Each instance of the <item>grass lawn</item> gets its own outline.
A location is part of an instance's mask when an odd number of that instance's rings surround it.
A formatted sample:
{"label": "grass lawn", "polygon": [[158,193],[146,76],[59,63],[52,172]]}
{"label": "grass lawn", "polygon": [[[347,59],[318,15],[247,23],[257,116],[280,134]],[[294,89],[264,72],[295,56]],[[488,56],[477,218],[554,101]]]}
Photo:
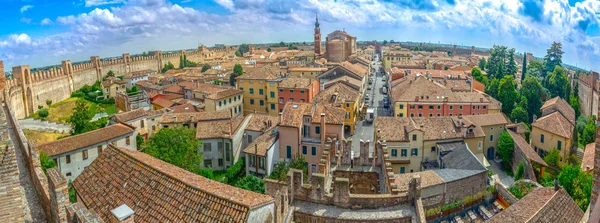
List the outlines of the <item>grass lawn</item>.
{"label": "grass lawn", "polygon": [[24,134],[29,141],[33,141],[39,145],[40,144],[56,141],[58,137],[66,136],[69,134],[53,133],[36,131],[25,129],[23,130]]}
{"label": "grass lawn", "polygon": [[[90,117],[93,117],[96,113],[105,112],[109,114],[113,114],[116,113],[116,106],[113,104],[106,105],[104,104],[97,104],[89,101],[82,98],[72,97],[56,103],[51,105],[48,109],[49,114],[46,120],[53,122],[63,123],[67,124],[67,120],[71,115],[77,101],[81,100],[85,101],[89,109]],[[35,113],[29,117],[40,119],[37,113]]]}

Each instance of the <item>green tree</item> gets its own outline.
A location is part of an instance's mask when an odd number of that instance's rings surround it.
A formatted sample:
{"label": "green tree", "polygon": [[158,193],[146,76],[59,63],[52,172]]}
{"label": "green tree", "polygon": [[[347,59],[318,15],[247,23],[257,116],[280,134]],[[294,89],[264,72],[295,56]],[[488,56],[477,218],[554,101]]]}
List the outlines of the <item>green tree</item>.
{"label": "green tree", "polygon": [[387,39],[386,41],[385,39],[383,42],[383,45],[387,45],[388,43]]}
{"label": "green tree", "polygon": [[297,169],[302,171],[305,177],[304,179],[307,180],[308,173],[308,169],[306,165],[305,166],[306,161],[305,157],[300,154],[296,154],[289,163],[282,161],[276,163],[271,174],[267,178],[281,181],[285,181],[290,168]]}
{"label": "green tree", "polygon": [[46,109],[41,109],[37,111],[39,117],[43,119],[47,118],[49,114],[48,110]]}
{"label": "green tree", "polygon": [[559,42],[553,42],[551,46],[547,51],[546,57],[545,55],[543,59],[544,70],[543,70],[546,74],[555,70],[557,66],[562,67],[562,54],[564,53],[562,50],[562,44]]}
{"label": "green tree", "polygon": [[481,59],[480,57],[479,63],[478,65],[479,69],[484,70],[486,69],[486,60],[483,56]]}
{"label": "green tree", "polygon": [[202,67],[201,73],[202,72],[204,72],[212,68],[211,67],[211,66],[207,64],[203,64]]}
{"label": "green tree", "polygon": [[174,69],[175,69],[174,65],[169,61],[168,63],[164,65],[162,71],[161,69],[161,73],[164,73],[169,70]]}
{"label": "green tree", "polygon": [[549,153],[545,155],[543,159],[547,164],[552,166],[559,167],[561,160],[561,154],[559,150],[555,148],[556,149],[552,149]]}
{"label": "green tree", "polygon": [[504,130],[499,137],[498,142],[498,154],[503,162],[508,163],[512,162],[511,161],[511,157],[514,149],[514,142],[512,138],[508,132]]}
{"label": "green tree", "polygon": [[243,75],[243,67],[239,64],[235,64],[233,71],[236,77],[239,76]]}
{"label": "green tree", "polygon": [[71,180],[70,179],[68,183],[68,187],[69,199],[70,203],[76,203],[77,201],[77,197]]}
{"label": "green tree", "polygon": [[560,66],[556,66],[553,72],[550,73],[548,88],[552,94],[552,98],[557,96],[563,98],[563,99],[567,98],[569,85],[569,80],[565,73],[564,69]]}
{"label": "green tree", "polygon": [[109,77],[114,77],[115,75],[115,73],[111,70],[108,71],[106,76]]}
{"label": "green tree", "polygon": [[499,79],[495,78],[493,78],[489,85],[486,85],[485,90],[486,93],[494,98],[498,98],[498,97]]}
{"label": "green tree", "polygon": [[511,120],[516,123],[520,122],[527,121],[529,120],[528,115],[526,109],[525,109],[520,106],[515,107],[510,114]]}
{"label": "green tree", "polygon": [[581,114],[581,108],[579,100],[579,97],[573,96],[571,96],[569,102],[570,106],[574,109],[576,117],[579,117]]}
{"label": "green tree", "polygon": [[522,68],[521,81],[522,83],[524,79],[525,79],[527,71],[527,54],[526,51],[523,55]]}
{"label": "green tree", "polygon": [[488,77],[489,78],[498,78],[500,79],[504,77],[507,73],[507,61],[508,57],[507,52],[507,48],[506,46],[502,46],[494,45],[490,53],[490,56],[487,62],[486,66]]}
{"label": "green tree", "polygon": [[519,95],[517,91],[516,90],[516,84],[513,79],[513,75],[507,75],[499,81],[498,92],[498,99],[502,104],[502,112],[506,114],[509,114],[514,109],[515,105],[516,102],[519,97]]}
{"label": "green tree", "polygon": [[43,172],[46,173],[46,170],[52,168],[56,166],[56,163],[51,159],[50,158],[46,152],[42,151],[39,154],[40,163],[42,168]]}
{"label": "green tree", "polygon": [[236,183],[234,186],[247,190],[248,190],[263,194],[265,193],[265,184],[263,180],[257,177],[251,175],[247,175]]}
{"label": "green tree", "polygon": [[272,50],[269,46],[267,49],[267,52],[272,52]]}
{"label": "green tree", "polygon": [[141,149],[144,142],[144,138],[141,136],[142,135],[138,133],[136,137],[136,146],[139,151]]}
{"label": "green tree", "polygon": [[154,157],[194,173],[199,174],[202,169],[201,164],[202,154],[199,154],[198,150],[202,144],[195,136],[196,129],[184,127],[178,127],[174,128],[165,128],[161,129],[153,136],[149,139],[144,152]]}
{"label": "green tree", "polygon": [[595,141],[595,133],[596,127],[595,122],[593,118],[590,118],[588,122],[585,127],[581,136],[581,140],[584,145],[586,145],[590,143]]}
{"label": "green tree", "polygon": [[184,62],[183,55],[180,55],[179,62],[180,60],[179,65],[179,69],[185,68],[184,67],[185,62],[184,64]]}
{"label": "green tree", "polygon": [[75,108],[73,108],[71,117],[68,120],[69,124],[72,126],[71,135],[76,135],[85,132],[85,130],[89,124],[89,122],[91,119],[90,112],[87,110],[89,109],[84,99],[78,99],[75,104]]}
{"label": "green tree", "polygon": [[540,81],[534,76],[527,76],[521,84],[520,94],[527,99],[528,107],[527,105],[528,116],[530,119],[526,122],[531,122],[534,115],[539,117],[541,114],[540,108],[543,105],[542,98],[544,91]]}
{"label": "green tree", "polygon": [[476,80],[486,85],[488,84],[488,78],[482,74],[481,70],[479,68],[475,67],[474,67],[471,72],[471,74],[475,80]]}
{"label": "green tree", "polygon": [[522,179],[524,176],[524,163],[525,162],[521,161],[518,166],[514,178],[515,181]]}
{"label": "green tree", "polygon": [[533,76],[537,78],[537,79],[541,81],[544,79],[543,68],[543,64],[540,62],[535,60],[531,60],[527,66],[527,76]]}
{"label": "green tree", "polygon": [[187,67],[187,63],[186,65],[187,59],[186,54],[183,54],[183,63],[182,67]]}
{"label": "green tree", "polygon": [[560,173],[557,178],[559,183],[567,192],[574,200],[581,209],[585,211],[589,205],[592,189],[592,174],[583,172],[579,166],[571,165],[567,165],[562,168]]}
{"label": "green tree", "polygon": [[49,108],[52,104],[52,100],[46,100],[46,103]]}
{"label": "green tree", "polygon": [[238,53],[239,51],[241,56],[242,56],[247,52],[249,52],[249,46],[246,44],[241,44],[238,48]]}
{"label": "green tree", "polygon": [[507,75],[513,75],[516,77],[518,67],[516,62],[514,58],[515,50],[514,48],[510,48],[512,49],[508,50],[508,58],[507,67],[506,69]]}

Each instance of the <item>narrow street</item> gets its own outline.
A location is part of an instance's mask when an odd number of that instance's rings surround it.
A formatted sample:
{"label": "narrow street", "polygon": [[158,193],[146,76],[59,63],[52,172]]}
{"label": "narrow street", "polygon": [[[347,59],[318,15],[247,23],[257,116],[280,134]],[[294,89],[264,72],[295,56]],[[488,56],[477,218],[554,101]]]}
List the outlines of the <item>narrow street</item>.
{"label": "narrow street", "polygon": [[[378,60],[378,56],[375,56],[374,65],[372,65],[375,71],[370,74],[373,79],[372,84],[368,84],[368,79],[367,82],[367,86],[370,86],[370,90],[366,89],[365,96],[368,95],[369,97],[368,103],[369,107],[374,109],[374,116],[389,116],[389,110],[384,108],[384,98],[388,95],[382,93],[382,89],[386,82],[383,81],[385,74],[384,72],[380,71],[381,67],[382,67]],[[355,157],[363,156],[360,153],[360,141],[361,139],[365,141],[371,140],[369,152],[372,153],[374,151],[374,147],[375,143],[373,142],[375,130],[374,131],[373,123],[369,123],[364,120],[359,120],[356,124],[355,132],[352,138],[352,150],[354,153]]]}

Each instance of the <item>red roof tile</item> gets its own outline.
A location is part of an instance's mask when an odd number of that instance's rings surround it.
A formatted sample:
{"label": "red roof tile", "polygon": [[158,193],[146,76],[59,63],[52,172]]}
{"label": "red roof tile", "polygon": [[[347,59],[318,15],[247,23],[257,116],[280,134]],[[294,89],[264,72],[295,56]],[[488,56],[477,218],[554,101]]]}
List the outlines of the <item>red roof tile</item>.
{"label": "red roof tile", "polygon": [[82,148],[90,146],[119,137],[129,134],[133,133],[135,128],[131,126],[120,123],[112,125],[96,130],[65,138],[55,141],[39,145],[38,146],[38,150],[46,152],[50,156],[52,156],[69,152]]}

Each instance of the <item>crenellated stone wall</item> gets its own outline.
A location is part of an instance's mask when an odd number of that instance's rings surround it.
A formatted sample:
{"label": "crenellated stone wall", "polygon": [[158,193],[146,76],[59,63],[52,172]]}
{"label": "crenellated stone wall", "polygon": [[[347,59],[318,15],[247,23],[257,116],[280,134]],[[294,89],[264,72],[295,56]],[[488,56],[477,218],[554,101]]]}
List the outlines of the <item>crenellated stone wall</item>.
{"label": "crenellated stone wall", "polygon": [[[17,66],[12,69],[14,78],[11,80],[7,80],[0,78],[0,89],[4,89],[4,93],[1,96],[4,101],[8,101],[17,119],[22,119],[36,112],[39,105],[45,106],[46,100],[51,100],[57,102],[69,98],[72,92],[77,90],[86,85],[93,85],[96,81],[100,81],[110,70],[118,76],[131,72],[145,70],[151,70],[160,71],[164,65],[170,62],[177,68],[179,66],[181,56],[185,54],[188,60],[200,63],[203,63],[208,60],[219,59],[234,55],[236,48],[230,47],[210,49],[202,46],[195,50],[186,51],[184,50],[174,53],[164,53],[161,51],[156,51],[153,56],[131,56],[128,53],[122,54],[121,58],[107,60],[103,60],[96,56],[91,56],[89,61],[74,64],[67,60],[61,62],[61,64],[46,70],[41,70],[33,72],[28,65]],[[0,70],[4,71],[2,61],[0,61]]]}

